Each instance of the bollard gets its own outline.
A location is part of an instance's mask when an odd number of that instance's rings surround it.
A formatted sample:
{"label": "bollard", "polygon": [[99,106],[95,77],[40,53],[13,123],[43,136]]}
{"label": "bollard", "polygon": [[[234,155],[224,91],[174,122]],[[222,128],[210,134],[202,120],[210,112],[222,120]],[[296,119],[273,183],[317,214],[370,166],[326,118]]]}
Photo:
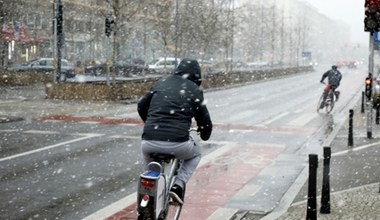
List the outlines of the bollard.
{"label": "bollard", "polygon": [[329,147],[324,147],[324,152],[323,171],[322,190],[321,200],[321,204],[320,213],[324,214],[328,214],[331,213],[330,206],[330,164],[331,152],[331,148]]}
{"label": "bollard", "polygon": [[354,113],[353,109],[350,109],[349,112],[349,124],[348,139],[348,146],[353,146],[353,117]]}
{"label": "bollard", "polygon": [[317,218],[317,213],[316,188],[317,177],[318,159],[318,155],[316,154],[309,154],[309,173],[308,192],[307,211],[306,220],[316,220]]}
{"label": "bollard", "polygon": [[376,106],[376,120],[375,118],[376,124],[380,124],[380,108],[379,110],[380,106]]}
{"label": "bollard", "polygon": [[367,112],[368,112],[367,117],[367,138],[370,139],[372,138],[372,122],[373,118],[371,117],[373,117],[372,112],[372,102],[371,100],[367,102],[368,107]]}
{"label": "bollard", "polygon": [[362,91],[362,96],[361,109],[361,113],[364,113],[365,112],[364,108],[365,104],[364,105],[365,101],[364,102],[365,98],[365,93],[366,92]]}

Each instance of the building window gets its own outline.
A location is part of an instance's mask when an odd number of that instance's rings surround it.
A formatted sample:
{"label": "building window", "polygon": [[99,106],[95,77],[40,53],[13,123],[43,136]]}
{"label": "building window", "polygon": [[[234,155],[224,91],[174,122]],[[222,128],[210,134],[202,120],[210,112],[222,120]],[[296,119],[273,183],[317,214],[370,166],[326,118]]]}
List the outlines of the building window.
{"label": "building window", "polygon": [[41,27],[42,29],[46,29],[50,27],[50,24],[53,24],[48,22],[53,20],[50,19],[48,18],[42,18],[41,21]]}
{"label": "building window", "polygon": [[36,23],[35,19],[35,15],[33,14],[28,14],[27,17],[27,26],[30,27],[34,28],[35,26],[35,21]]}
{"label": "building window", "polygon": [[38,14],[35,16],[35,27],[39,29],[41,29],[42,25],[41,16],[42,15]]}

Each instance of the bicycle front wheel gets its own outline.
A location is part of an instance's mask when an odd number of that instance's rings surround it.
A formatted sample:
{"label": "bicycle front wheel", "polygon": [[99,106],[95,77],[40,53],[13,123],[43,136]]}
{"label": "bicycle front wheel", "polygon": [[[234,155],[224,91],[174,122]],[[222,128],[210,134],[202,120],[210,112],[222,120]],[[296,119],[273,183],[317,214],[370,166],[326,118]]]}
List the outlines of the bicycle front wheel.
{"label": "bicycle front wheel", "polygon": [[327,103],[326,104],[326,113],[330,113],[332,110],[334,106],[334,102],[335,101],[331,100]]}
{"label": "bicycle front wheel", "polygon": [[317,112],[320,112],[318,111],[322,108],[321,107],[323,100],[323,94],[322,94],[318,102],[317,107]]}

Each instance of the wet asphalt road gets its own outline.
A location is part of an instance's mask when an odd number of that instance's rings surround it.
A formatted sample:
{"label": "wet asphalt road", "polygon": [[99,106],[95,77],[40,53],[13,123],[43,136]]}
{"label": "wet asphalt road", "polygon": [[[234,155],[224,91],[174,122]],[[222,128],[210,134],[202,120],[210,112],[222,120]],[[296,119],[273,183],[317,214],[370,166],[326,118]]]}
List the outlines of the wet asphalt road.
{"label": "wet asphalt road", "polygon": [[[51,114],[67,114],[91,117],[96,116],[128,118],[137,118],[134,104],[128,105],[117,103],[77,103],[43,100],[43,93],[40,89],[34,96],[30,94],[14,94],[2,99],[0,107],[0,115],[7,115],[19,120],[0,124],[1,150],[0,168],[1,172],[0,193],[2,198],[0,206],[0,219],[80,219],[109,204],[134,192],[138,175],[142,170],[139,148],[141,125],[129,124],[107,124],[58,121],[34,121],[37,118]],[[315,103],[324,88],[318,83],[321,75],[317,72],[303,74],[302,81],[296,76],[256,83],[249,85],[204,93],[215,125],[215,131],[209,144],[203,142],[204,154],[210,154],[225,142],[244,144],[261,144],[281,146],[285,149],[261,174],[251,180],[251,184],[262,186],[249,203],[238,197],[232,198],[226,206],[266,213],[273,209],[305,165],[308,153],[318,150],[325,137],[329,134],[329,127],[339,122],[341,116],[337,113],[335,118],[316,113]],[[344,110],[356,91],[352,87],[352,83],[360,79],[360,74],[354,71],[348,71],[341,86],[343,97],[336,107],[337,112]]]}

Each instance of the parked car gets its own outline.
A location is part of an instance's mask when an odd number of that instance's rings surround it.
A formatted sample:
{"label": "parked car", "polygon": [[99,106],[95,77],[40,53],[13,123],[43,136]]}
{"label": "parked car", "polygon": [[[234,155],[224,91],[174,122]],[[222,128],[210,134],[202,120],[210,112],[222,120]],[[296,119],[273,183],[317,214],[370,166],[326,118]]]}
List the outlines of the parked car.
{"label": "parked car", "polygon": [[[10,70],[8,71],[21,72],[52,72],[54,71],[53,58],[40,58],[38,59],[32,60],[26,63],[22,64],[15,64],[6,69]],[[74,70],[74,66],[68,61],[65,59],[61,59],[61,72],[65,74],[67,78],[71,78],[75,76]]]}
{"label": "parked car", "polygon": [[265,68],[269,66],[269,63],[267,62],[261,61],[257,61],[259,62],[248,62],[247,65],[249,68],[258,69]]}
{"label": "parked car", "polygon": [[[139,58],[124,61],[122,60],[116,61],[117,74],[122,76],[141,75],[142,75],[148,72],[148,65],[144,60]],[[97,76],[101,75],[106,74],[106,65],[105,60],[101,61],[94,61],[85,67],[85,73],[88,74]],[[108,71],[113,71],[113,65],[111,60],[109,64],[110,70]]]}
{"label": "parked car", "polygon": [[214,65],[212,61],[204,60],[198,60],[198,62],[201,68],[202,75],[205,76],[213,72],[214,70]]}
{"label": "parked car", "polygon": [[180,58],[168,57],[166,58],[163,57],[153,60],[149,66],[149,69],[158,72],[169,72],[173,71],[180,62],[181,61]]}

